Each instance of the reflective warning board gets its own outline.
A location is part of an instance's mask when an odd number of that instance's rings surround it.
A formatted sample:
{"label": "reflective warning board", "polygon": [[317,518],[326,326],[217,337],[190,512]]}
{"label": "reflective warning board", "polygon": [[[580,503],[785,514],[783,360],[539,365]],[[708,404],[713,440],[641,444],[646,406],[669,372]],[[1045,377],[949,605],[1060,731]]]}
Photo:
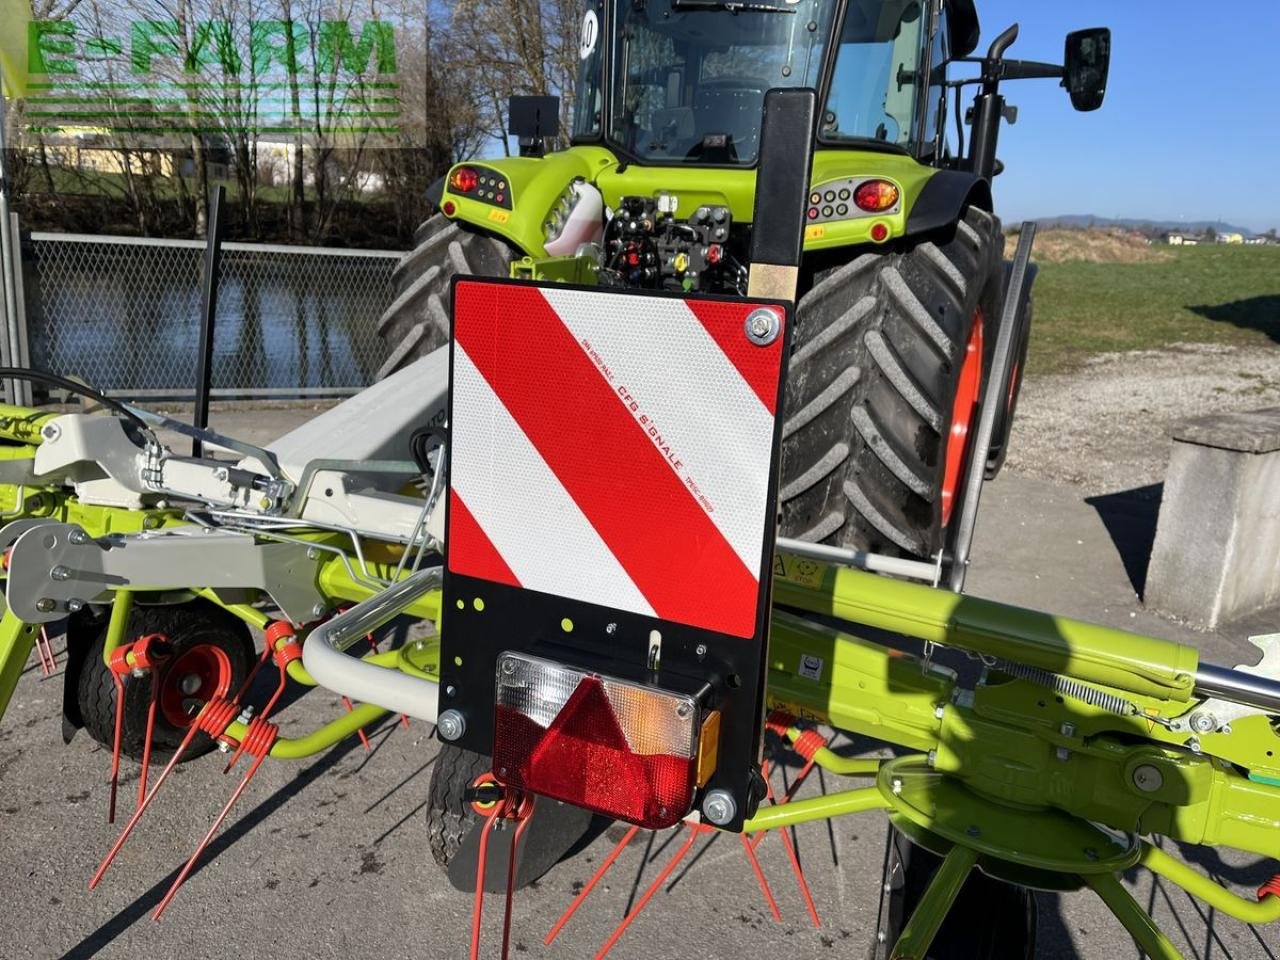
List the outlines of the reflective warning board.
{"label": "reflective warning board", "polygon": [[722,715],[718,770],[711,784],[743,792],[759,743],[775,518],[780,399],[789,328],[788,308],[777,303],[464,278],[454,282],[450,430],[441,710],[453,706],[467,715],[466,747],[490,753],[495,661],[502,650],[518,650],[628,679],[700,694]]}

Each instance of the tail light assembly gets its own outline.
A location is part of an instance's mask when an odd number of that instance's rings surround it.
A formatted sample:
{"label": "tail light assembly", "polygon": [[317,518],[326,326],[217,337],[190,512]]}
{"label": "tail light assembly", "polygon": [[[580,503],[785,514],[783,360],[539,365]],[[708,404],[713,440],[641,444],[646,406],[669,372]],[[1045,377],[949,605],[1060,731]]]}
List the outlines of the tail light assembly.
{"label": "tail light assembly", "polygon": [[665,828],[678,822],[692,809],[700,772],[714,767],[715,740],[711,738],[702,756],[703,729],[718,728],[718,713],[705,713],[697,697],[612,678],[510,650],[499,657],[495,692],[494,773],[503,783],[651,829]]}

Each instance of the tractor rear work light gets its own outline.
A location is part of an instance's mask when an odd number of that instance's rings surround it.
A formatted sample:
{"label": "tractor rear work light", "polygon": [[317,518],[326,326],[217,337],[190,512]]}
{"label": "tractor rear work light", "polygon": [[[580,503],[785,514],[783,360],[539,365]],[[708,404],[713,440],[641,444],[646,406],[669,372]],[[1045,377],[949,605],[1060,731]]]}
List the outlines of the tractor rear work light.
{"label": "tractor rear work light", "polygon": [[[699,734],[704,722],[698,698],[595,674],[515,652],[499,655],[496,682],[493,770],[500,781],[509,786],[539,794],[650,829],[673,826],[691,810],[700,779],[704,782],[715,761],[699,763]],[[716,737],[710,737],[707,749],[714,750]]]}
{"label": "tractor rear work light", "polygon": [[450,186],[455,190],[461,193],[470,193],[476,189],[479,184],[479,173],[475,168],[467,166],[460,166],[451,173],[449,179]]}
{"label": "tractor rear work light", "polygon": [[886,180],[875,179],[862,182],[854,192],[854,203],[861,210],[875,213],[888,210],[896,205],[900,196],[898,186]]}

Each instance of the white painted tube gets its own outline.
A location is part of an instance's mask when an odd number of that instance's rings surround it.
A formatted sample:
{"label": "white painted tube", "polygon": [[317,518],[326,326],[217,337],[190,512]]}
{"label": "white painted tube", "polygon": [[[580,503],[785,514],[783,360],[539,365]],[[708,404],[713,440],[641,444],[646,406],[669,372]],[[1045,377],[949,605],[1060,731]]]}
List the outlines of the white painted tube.
{"label": "white painted tube", "polygon": [[320,686],[359,702],[375,704],[389,711],[435,723],[438,710],[438,683],[409,675],[393,667],[379,666],[347,655],[345,651],[350,645],[394,619],[413,603],[442,582],[441,568],[433,567],[419,571],[352,607],[314,630],[306,639],[303,650],[303,665]]}

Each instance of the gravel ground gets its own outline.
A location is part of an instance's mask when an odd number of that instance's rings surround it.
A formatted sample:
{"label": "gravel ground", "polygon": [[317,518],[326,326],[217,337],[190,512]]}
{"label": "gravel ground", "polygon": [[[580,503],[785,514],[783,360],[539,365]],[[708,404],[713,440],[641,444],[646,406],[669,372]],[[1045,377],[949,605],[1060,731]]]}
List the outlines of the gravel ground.
{"label": "gravel ground", "polygon": [[1128,490],[1161,482],[1167,465],[1170,428],[1183,419],[1210,414],[1280,405],[1280,346],[1263,348],[1181,343],[1162,351],[1138,351],[1093,357],[1080,372],[1029,378],[1022,389],[1007,466],[1017,474],[1079,486],[1085,496]]}

